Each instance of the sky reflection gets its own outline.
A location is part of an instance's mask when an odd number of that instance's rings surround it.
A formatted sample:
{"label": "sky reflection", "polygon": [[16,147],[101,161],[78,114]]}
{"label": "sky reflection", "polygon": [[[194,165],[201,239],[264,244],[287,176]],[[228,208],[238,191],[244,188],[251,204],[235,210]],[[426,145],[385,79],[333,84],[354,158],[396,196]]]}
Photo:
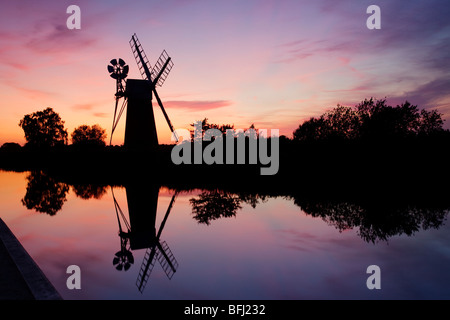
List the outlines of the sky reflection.
{"label": "sky reflection", "polygon": [[[358,234],[358,228],[341,231],[323,220],[305,213],[293,201],[282,198],[269,198],[253,207],[244,201],[235,216],[213,220],[208,226],[194,219],[190,200],[201,195],[202,191],[181,192],[177,198],[160,237],[167,242],[179,265],[172,279],[168,279],[160,265],[156,263],[145,290],[141,294],[136,286],[136,281],[145,253],[145,249],[133,250],[134,262],[128,271],[118,271],[113,264],[114,255],[120,248],[119,228],[110,189],[99,199],[86,200],[77,196],[71,187],[61,211],[52,216],[26,209],[20,202],[26,191],[27,173],[0,172],[1,216],[65,299],[380,299],[405,299],[450,298],[447,286],[450,280],[447,270],[450,266],[450,230],[446,222],[437,229],[420,230],[412,236],[394,235],[386,242],[373,243],[364,241]],[[174,192],[163,187],[159,193],[155,226],[158,231]],[[373,264],[380,266],[382,273],[382,290],[368,290],[366,286],[366,268]],[[81,290],[68,290],[66,286],[66,268],[73,264],[80,266],[82,274]],[[126,189],[117,187],[113,192],[126,217],[128,213]]]}

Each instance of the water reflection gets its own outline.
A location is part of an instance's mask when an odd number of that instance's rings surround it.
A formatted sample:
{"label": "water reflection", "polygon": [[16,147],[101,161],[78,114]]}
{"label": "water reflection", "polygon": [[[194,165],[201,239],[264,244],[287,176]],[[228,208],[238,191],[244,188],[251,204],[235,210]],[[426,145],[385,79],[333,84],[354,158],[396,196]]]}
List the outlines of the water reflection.
{"label": "water reflection", "polygon": [[[382,242],[387,242],[389,238],[405,234],[411,236],[420,230],[437,229],[443,225],[450,209],[450,201],[416,204],[376,199],[372,201],[358,202],[359,201],[319,200],[297,196],[287,196],[308,215],[320,218],[340,231],[358,228],[357,234],[365,241],[373,243]],[[193,218],[199,222],[208,225],[214,220],[236,216],[237,211],[242,208],[241,203],[250,204],[254,209],[260,202],[266,202],[269,196],[260,194],[236,193],[219,190],[205,190],[196,197],[189,200],[191,201]]]}
{"label": "water reflection", "polygon": [[[340,199],[327,200],[295,194],[280,195],[291,200],[305,213],[310,216],[320,218],[340,231],[358,228],[358,234],[364,241],[374,243],[387,240],[391,237],[404,234],[410,236],[421,230],[437,229],[443,225],[450,209],[450,200],[438,198],[423,198],[421,203],[416,203],[417,197],[404,201],[395,201],[395,199],[383,199],[379,197],[363,201],[359,199],[344,200]],[[117,202],[111,188],[119,224],[119,235],[121,239],[121,250],[117,252],[113,262],[118,270],[128,270],[134,261],[131,251],[146,248],[148,252],[148,265],[145,274],[150,273],[155,259],[160,260],[168,276],[172,275],[176,268],[170,257],[171,252],[166,243],[159,240],[165,222],[175,201],[176,193],[168,209],[164,220],[157,233],[155,228],[158,197],[160,185],[127,183],[126,190],[129,218],[129,223]],[[207,189],[189,200],[192,208],[193,218],[200,224],[210,225],[212,221],[223,218],[235,217],[245,203],[253,208],[271,198],[280,196],[279,194],[232,191],[217,189]],[[53,216],[62,209],[69,191],[69,183],[62,182],[42,171],[31,171],[27,177],[26,193],[21,201],[25,208]],[[100,199],[107,193],[107,185],[85,183],[71,185],[76,196],[82,199]]]}
{"label": "water reflection", "polygon": [[101,199],[107,192],[107,186],[102,185],[90,184],[76,184],[72,186],[72,188],[76,196],[82,199],[88,200],[89,199]]}
{"label": "water reflection", "polygon": [[[144,289],[147,297],[171,296],[179,299],[194,281],[204,296],[225,297],[218,291],[225,290],[228,297],[235,293],[226,291],[232,280],[241,285],[246,296],[259,296],[260,292],[271,292],[263,297],[302,297],[301,289],[311,279],[324,282],[323,287],[329,290],[328,275],[329,261],[327,253],[336,254],[337,269],[345,270],[344,275],[359,271],[366,262],[402,266],[400,258],[410,265],[417,264],[413,257],[419,252],[427,252],[419,274],[439,274],[448,264],[443,254],[448,246],[448,237],[441,234],[422,231],[443,228],[450,206],[450,198],[417,196],[400,199],[394,195],[389,199],[379,196],[355,197],[333,196],[328,194],[308,195],[294,189],[286,191],[269,191],[258,185],[243,190],[237,185],[235,189],[195,189],[189,186],[164,186],[162,190],[173,190],[168,198],[163,197],[164,209],[159,202],[163,195],[160,184],[151,179],[141,177],[142,183],[128,183],[121,180],[120,188],[102,185],[104,181],[99,179],[93,184],[78,180],[61,180],[43,172],[27,173],[27,191],[21,202],[31,209],[54,215],[61,209],[67,200],[76,202],[70,211],[69,204],[60,219],[42,219],[43,229],[30,224],[28,232],[23,232],[25,240],[40,232],[54,232],[60,239],[62,255],[66,254],[71,262],[74,240],[89,234],[95,237],[96,252],[92,253],[92,238],[85,245],[86,254],[79,253],[77,263],[89,265],[95,263],[97,273],[90,278],[100,285],[115,283],[118,296],[131,288],[131,294],[140,297]],[[280,258],[287,262],[283,267],[283,276],[273,288],[261,280],[275,268],[270,264]],[[170,279],[176,273],[175,282],[171,282],[167,292],[151,290],[149,282],[153,282],[153,289],[169,284],[165,276],[157,277],[160,270],[157,261]],[[176,258],[163,238],[171,235],[169,244],[177,243]],[[50,244],[33,243],[35,252],[41,252],[41,246],[53,247],[53,239]],[[77,222],[64,227],[70,232],[61,231],[62,221]],[[93,202],[79,201],[67,195],[70,191],[80,199],[89,199]],[[399,235],[416,236],[414,239],[391,239]],[[55,261],[44,256],[41,260],[53,267]],[[251,208],[256,208],[255,214],[238,217]],[[357,231],[339,235],[335,230],[344,231],[351,229]],[[40,220],[45,215],[37,215],[28,221]],[[177,257],[185,267],[178,271]],[[183,213],[174,217],[169,214],[175,210]],[[378,242],[391,241],[389,247]],[[343,244],[345,248],[341,257],[339,249]],[[92,254],[96,254],[97,262],[92,262]],[[392,276],[402,275],[403,268]],[[23,190],[15,202],[20,203]],[[230,257],[246,257],[243,259],[226,259]],[[434,287],[440,288],[440,277]],[[363,242],[378,243],[375,247]],[[399,254],[406,246],[404,255]],[[87,210],[72,210],[81,207]],[[238,235],[235,240],[229,235]],[[65,281],[60,285],[65,290]],[[102,197],[103,201],[93,201]],[[22,175],[17,184],[23,181]]]}
{"label": "water reflection", "polygon": [[66,195],[69,190],[69,184],[58,182],[52,177],[41,171],[31,171],[26,178],[27,184],[26,193],[21,202],[27,209],[34,210],[41,213],[45,213],[51,216],[53,216],[62,209],[64,202],[66,202]]}
{"label": "water reflection", "polygon": [[[113,264],[116,268],[119,271],[123,270],[127,271],[131,266],[134,262],[134,259],[129,241],[131,232],[131,227],[115,197],[113,187],[111,187],[111,191],[113,198],[115,209],[119,227],[120,247],[120,251],[117,252],[113,260]],[[126,231],[123,230],[121,220],[125,223]]]}
{"label": "water reflection", "polygon": [[[28,209],[53,216],[62,209],[64,204],[67,200],[67,196],[70,188],[68,183],[61,182],[47,173],[40,171],[30,171],[26,178],[27,182],[26,193],[20,202]],[[107,193],[107,186],[101,185],[84,183],[86,184],[76,184],[72,185],[72,189],[77,197],[85,200],[94,199],[100,199]]]}
{"label": "water reflection", "polygon": [[156,220],[158,197],[160,186],[154,185],[149,185],[129,184],[125,187],[128,207],[128,219],[122,210],[120,205],[115,196],[112,186],[111,191],[113,199],[119,227],[120,249],[115,255],[113,263],[117,270],[128,270],[134,262],[132,251],[142,249],[146,249],[136,282],[137,289],[142,293],[144,290],[157,259],[168,278],[171,279],[178,267],[178,263],[167,243],[160,240],[161,235],[178,193],[176,191],[173,195],[164,217],[159,227],[158,232],[156,232]]}
{"label": "water reflection", "polygon": [[255,194],[242,193],[236,194],[223,190],[215,189],[213,190],[204,190],[196,197],[189,200],[192,207],[193,218],[202,224],[210,225],[211,221],[221,218],[227,218],[236,216],[237,211],[242,208],[241,203],[245,203],[251,205],[254,209],[260,202],[266,202],[268,197]]}
{"label": "water reflection", "polygon": [[342,231],[355,228],[359,228],[358,234],[364,241],[374,243],[382,241],[386,241],[393,236],[403,235],[412,236],[421,229],[426,230],[432,228],[437,229],[443,225],[450,209],[449,203],[428,205],[388,202],[379,201],[361,203],[344,201],[330,201],[326,202],[322,201],[303,199],[295,199],[295,202],[305,213],[314,217],[319,217],[342,232]]}
{"label": "water reflection", "polygon": [[192,212],[194,215],[194,219],[203,224],[209,225],[211,221],[224,217],[226,218],[235,216],[237,210],[242,208],[240,204],[241,200],[238,195],[218,190],[207,191],[203,191],[197,198],[189,199],[192,206]]}

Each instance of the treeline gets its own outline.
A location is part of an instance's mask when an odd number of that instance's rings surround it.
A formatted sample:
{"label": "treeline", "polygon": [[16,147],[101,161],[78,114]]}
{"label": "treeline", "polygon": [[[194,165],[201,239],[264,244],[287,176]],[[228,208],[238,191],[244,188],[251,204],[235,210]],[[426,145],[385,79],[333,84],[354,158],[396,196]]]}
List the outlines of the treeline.
{"label": "treeline", "polygon": [[387,104],[385,99],[378,100],[370,99],[366,99],[354,107],[348,107],[340,105],[316,118],[312,118],[299,125],[293,134],[293,140],[304,142],[331,141],[385,141],[393,139],[407,139],[421,137],[428,137],[448,133],[443,127],[444,121],[441,114],[436,110],[419,110],[418,105],[413,105],[407,101],[400,105],[394,107]]}
{"label": "treeline", "polygon": [[[23,129],[26,142],[25,146],[34,149],[45,149],[67,145],[69,142],[69,135],[64,123],[59,114],[49,107],[41,111],[37,111],[33,113],[25,115],[19,122],[19,126]],[[105,146],[106,130],[101,127],[97,124],[91,126],[87,125],[81,125],[74,129],[70,136],[72,145],[77,146],[82,146],[101,147]],[[9,143],[3,146],[9,149],[17,148],[17,144]]]}
{"label": "treeline", "polygon": [[[184,166],[190,162],[173,163],[173,145],[160,145],[157,150],[127,150],[121,146],[105,146],[106,131],[98,126],[79,125],[71,134],[72,146],[92,146],[96,148],[66,148],[69,136],[59,115],[50,108],[23,117],[19,124],[24,131],[27,142],[26,149],[15,143],[4,144],[1,148],[0,167],[12,169],[21,168],[25,169],[60,168],[62,172],[68,167],[82,174],[109,176],[111,171],[117,175],[122,170],[160,168],[156,172],[165,179],[170,175],[175,180],[189,179],[196,176],[215,176],[211,184],[231,178],[243,179],[260,175],[260,168],[271,166],[279,168],[272,180],[283,180],[283,184],[296,184],[298,177],[309,182],[308,188],[320,190],[328,189],[333,192],[346,186],[354,187],[359,184],[382,183],[386,180],[402,181],[403,185],[414,184],[429,185],[450,177],[445,169],[450,143],[450,131],[443,128],[444,120],[438,110],[424,110],[408,102],[395,106],[388,105],[385,99],[378,100],[370,98],[353,107],[339,106],[321,115],[303,122],[293,133],[292,139],[281,135],[278,139],[262,139],[256,143],[247,135],[242,139],[242,132],[237,132],[232,145],[223,140],[223,147],[218,139],[208,139],[202,143],[201,162],[195,161],[195,143],[188,148],[182,148],[177,154],[180,159],[191,159],[189,166]],[[188,138],[195,142],[198,136],[208,135],[208,129],[214,129],[222,135],[229,129],[235,129],[233,124],[211,124],[206,118],[192,125]],[[259,130],[252,124],[246,131],[256,138]],[[234,161],[227,162],[227,156],[232,154]],[[208,165],[218,162],[221,158],[223,165]],[[272,144],[273,140],[278,140],[276,144]],[[119,163],[121,170],[116,170]]]}
{"label": "treeline", "polygon": [[[425,110],[406,101],[402,104],[394,107],[387,104],[386,99],[378,100],[371,98],[365,100],[353,107],[339,105],[335,108],[317,117],[313,117],[302,123],[293,133],[292,139],[285,136],[279,137],[283,141],[305,142],[372,141],[384,141],[415,138],[420,137],[435,137],[449,134],[449,130],[443,128],[444,122],[443,115],[436,110]],[[51,107],[26,115],[19,121],[19,126],[23,129],[26,141],[25,147],[46,148],[69,144],[69,135],[60,116]],[[106,130],[96,124],[91,126],[81,125],[74,129],[70,136],[73,145],[105,146]],[[202,136],[206,134],[209,129],[216,129],[225,134],[227,129],[235,129],[234,125],[228,124],[211,124],[205,117],[200,123]],[[19,144],[13,143],[5,143],[3,147],[16,148]],[[258,135],[258,130],[253,124],[246,130],[251,129]],[[191,129],[191,137],[193,141],[195,131]],[[194,128],[197,124],[190,124]]]}

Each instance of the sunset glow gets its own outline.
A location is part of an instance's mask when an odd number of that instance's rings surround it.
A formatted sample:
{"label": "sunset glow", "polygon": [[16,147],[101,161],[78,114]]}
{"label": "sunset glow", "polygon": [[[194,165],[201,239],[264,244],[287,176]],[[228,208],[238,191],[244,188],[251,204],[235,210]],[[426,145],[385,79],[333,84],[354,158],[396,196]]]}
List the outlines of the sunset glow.
{"label": "sunset glow", "polygon": [[[60,114],[70,135],[76,126],[98,124],[107,130],[109,140],[113,118],[115,83],[109,76],[106,67],[112,58],[123,58],[130,67],[129,78],[141,78],[128,43],[133,33],[137,34],[151,63],[155,63],[164,48],[169,54],[175,65],[163,87],[158,92],[175,128],[189,128],[194,121],[208,118],[211,123],[234,124],[236,128],[248,128],[253,122],[256,128],[280,129],[280,134],[290,137],[300,123],[340,104],[353,106],[366,98],[387,98],[389,104],[396,105],[407,100],[421,108],[438,109],[446,118],[445,128],[449,127],[450,109],[449,72],[450,38],[449,6],[442,1],[417,0],[407,2],[379,0],[375,3],[381,8],[382,26],[381,30],[369,30],[366,26],[368,1],[178,1],[75,1],[81,9],[81,30],[69,30],[66,26],[68,1],[30,1],[21,0],[2,3],[0,38],[0,91],[2,95],[0,110],[0,145],[6,142],[25,143],[23,132],[18,123],[25,114],[51,107]],[[160,143],[170,143],[170,130],[154,100],[155,115]],[[113,138],[113,144],[123,144],[124,124],[123,118]]]}

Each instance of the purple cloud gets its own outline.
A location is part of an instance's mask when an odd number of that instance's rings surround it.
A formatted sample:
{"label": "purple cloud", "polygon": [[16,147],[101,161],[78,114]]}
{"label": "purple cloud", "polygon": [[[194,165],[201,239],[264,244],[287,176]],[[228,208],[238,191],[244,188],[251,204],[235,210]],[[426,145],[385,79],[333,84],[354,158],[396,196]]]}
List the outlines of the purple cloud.
{"label": "purple cloud", "polygon": [[[413,104],[417,105],[421,108],[430,109],[439,109],[443,112],[450,112],[450,106],[448,103],[448,99],[450,96],[449,90],[450,86],[450,78],[446,77],[441,78],[437,78],[414,89],[401,95],[396,97],[392,97],[391,101],[396,102],[394,103],[399,104],[407,100]],[[445,98],[446,102],[442,102]]]}

